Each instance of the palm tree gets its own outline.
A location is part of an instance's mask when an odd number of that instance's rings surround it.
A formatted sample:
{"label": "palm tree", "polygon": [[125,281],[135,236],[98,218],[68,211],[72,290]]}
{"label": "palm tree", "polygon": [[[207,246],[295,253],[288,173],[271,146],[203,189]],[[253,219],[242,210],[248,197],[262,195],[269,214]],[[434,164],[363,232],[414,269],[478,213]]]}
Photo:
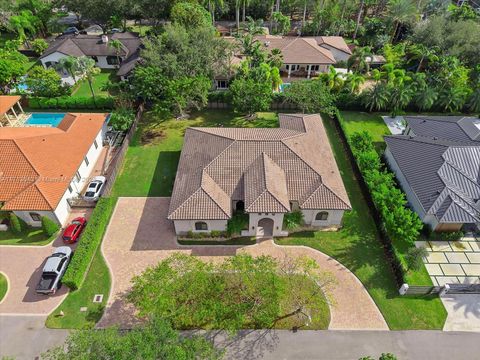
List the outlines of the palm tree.
{"label": "palm tree", "polygon": [[88,82],[95,106],[96,106],[96,102],[95,93],[93,86],[93,82],[95,81],[95,76],[99,74],[101,72],[101,68],[95,67],[95,62],[93,59],[83,56],[79,58],[78,59],[78,68],[84,75]]}
{"label": "palm tree", "polygon": [[356,47],[347,62],[347,67],[349,71],[351,67],[355,69],[359,72],[369,72],[369,68],[370,64],[367,58],[372,56],[372,49],[368,45],[364,47]]}
{"label": "palm tree", "polygon": [[387,7],[388,12],[388,16],[391,21],[393,25],[393,31],[391,37],[392,42],[396,39],[397,35],[400,25],[409,22],[418,17],[417,8],[415,4],[412,0],[390,0]]}
{"label": "palm tree", "polygon": [[373,88],[364,93],[365,95],[363,99],[365,105],[369,110],[370,112],[375,109],[376,110],[381,110],[385,108],[388,103],[388,89],[384,83],[377,83]]}
{"label": "palm tree", "polygon": [[61,58],[57,64],[56,63],[55,68],[58,70],[65,70],[73,79],[75,85],[77,81],[76,77],[76,73],[78,70],[78,58],[71,56],[66,56],[68,57]]}
{"label": "palm tree", "polygon": [[344,82],[343,78],[341,73],[336,72],[336,69],[332,66],[330,64],[328,72],[320,75],[320,79],[324,80],[324,81],[329,88],[329,89],[333,90],[333,89],[337,90],[341,88]]}
{"label": "palm tree", "polygon": [[353,40],[355,40],[357,35],[358,29],[359,27],[362,14],[365,1],[366,0],[361,0],[360,7],[359,5],[359,10],[357,14],[356,24],[353,36],[352,35]]}
{"label": "palm tree", "polygon": [[273,48],[267,58],[268,63],[272,66],[279,68],[282,66],[283,62],[283,56],[281,50],[279,49]]}
{"label": "palm tree", "polygon": [[235,0],[235,6],[236,16],[236,20],[237,32],[239,32],[240,28],[240,7],[243,0]]}
{"label": "palm tree", "polygon": [[421,112],[422,111],[426,111],[431,109],[438,97],[438,93],[433,87],[427,86],[425,88],[417,90],[415,94],[415,103]]}
{"label": "palm tree", "polygon": [[248,7],[250,3],[250,0],[242,0],[243,8],[242,17],[242,21],[245,22],[246,18],[246,7]]}
{"label": "palm tree", "polygon": [[418,60],[418,64],[416,70],[417,73],[421,70],[423,66],[425,61],[432,62],[433,62],[438,60],[438,56],[436,54],[436,48],[430,48],[422,44],[412,44],[408,49],[411,54],[412,52],[412,59],[414,59]]}
{"label": "palm tree", "polygon": [[476,113],[480,113],[480,84],[478,84],[478,85],[471,95],[470,95],[468,103],[468,108],[471,112]]}
{"label": "palm tree", "polygon": [[114,49],[117,59],[117,65],[119,68],[121,60],[120,59],[120,52],[123,48],[123,44],[117,39],[113,39],[108,42],[108,47]]}
{"label": "palm tree", "polygon": [[215,12],[218,6],[219,8],[223,7],[224,3],[224,1],[222,0],[207,0],[203,3],[206,4],[211,15],[212,20],[212,24],[215,25]]}
{"label": "palm tree", "polygon": [[410,86],[402,85],[396,85],[389,88],[389,92],[388,96],[390,100],[388,105],[391,111],[391,117],[396,117],[398,111],[404,109],[411,101],[413,96],[413,92]]}
{"label": "palm tree", "polygon": [[35,16],[34,16],[30,10],[22,10],[18,15],[14,15],[10,17],[9,21],[9,25],[12,30],[18,34],[19,38],[22,42],[26,41],[27,37],[26,35],[27,31],[30,35],[34,35],[37,31],[39,19]]}
{"label": "palm tree", "polygon": [[439,103],[443,106],[444,110],[448,110],[449,112],[453,112],[457,111],[461,109],[465,103],[467,94],[464,88],[458,87],[446,87],[440,92],[439,97]]}
{"label": "palm tree", "polygon": [[365,77],[358,73],[354,73],[352,74],[348,74],[347,77],[347,85],[349,90],[353,95],[353,93],[357,93],[360,87],[365,81]]}

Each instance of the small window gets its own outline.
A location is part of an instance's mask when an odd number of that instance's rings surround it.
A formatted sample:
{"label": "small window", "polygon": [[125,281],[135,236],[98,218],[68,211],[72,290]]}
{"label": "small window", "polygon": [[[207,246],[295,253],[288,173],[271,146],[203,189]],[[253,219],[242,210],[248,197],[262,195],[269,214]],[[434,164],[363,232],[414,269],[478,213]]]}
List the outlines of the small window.
{"label": "small window", "polygon": [[319,71],[319,65],[310,65],[310,70],[313,71]]}
{"label": "small window", "polygon": [[77,171],[75,175],[75,180],[77,183],[81,181],[81,177],[79,172]]}
{"label": "small window", "polygon": [[208,226],[206,222],[196,222],[195,225],[195,230],[198,230],[203,231],[208,230]]}
{"label": "small window", "polygon": [[89,161],[87,156],[86,155],[84,159],[86,166],[89,166]]}
{"label": "small window", "polygon": [[108,65],[119,65],[121,62],[121,58],[119,62],[119,59],[116,57],[118,56],[107,56],[106,60]]}
{"label": "small window", "polygon": [[98,144],[96,140],[94,140],[94,143],[95,149],[98,149]]}
{"label": "small window", "polygon": [[218,80],[217,83],[217,89],[227,89],[228,87],[228,82],[225,80]]}
{"label": "small window", "polygon": [[69,193],[72,193],[73,191],[72,187],[69,185],[68,188]]}
{"label": "small window", "polygon": [[324,221],[328,219],[328,212],[323,211],[318,213],[317,214],[315,220],[317,220]]}
{"label": "small window", "polygon": [[289,71],[290,66],[291,65],[287,64],[285,66],[287,71],[288,69]]}
{"label": "small window", "polygon": [[37,222],[41,221],[41,217],[38,213],[32,212],[28,213],[33,221],[37,221]]}

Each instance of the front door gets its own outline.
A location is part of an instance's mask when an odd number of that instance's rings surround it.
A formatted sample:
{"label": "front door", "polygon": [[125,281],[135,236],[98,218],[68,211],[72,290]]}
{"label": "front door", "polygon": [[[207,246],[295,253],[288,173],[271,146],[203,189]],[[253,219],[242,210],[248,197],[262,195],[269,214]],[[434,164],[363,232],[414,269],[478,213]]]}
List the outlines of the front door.
{"label": "front door", "polygon": [[264,237],[269,237],[273,236],[273,232],[274,222],[272,219],[268,218],[264,218],[260,220],[259,220],[257,228],[257,236]]}

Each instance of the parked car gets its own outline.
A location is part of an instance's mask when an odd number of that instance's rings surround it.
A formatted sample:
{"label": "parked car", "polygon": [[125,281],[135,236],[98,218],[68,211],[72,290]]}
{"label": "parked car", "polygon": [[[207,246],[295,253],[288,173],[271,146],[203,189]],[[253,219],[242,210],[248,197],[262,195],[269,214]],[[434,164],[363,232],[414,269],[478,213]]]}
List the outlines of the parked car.
{"label": "parked car", "polygon": [[63,246],[55,249],[52,255],[48,257],[46,262],[43,268],[41,278],[36,288],[36,292],[40,294],[49,295],[54,294],[61,286],[61,280],[66,270],[72,255],[72,251],[68,246]]}
{"label": "parked car", "polygon": [[110,31],[110,33],[118,33],[122,32],[122,30],[118,28],[112,28]]}
{"label": "parked car", "polygon": [[78,241],[80,235],[85,227],[87,223],[87,221],[85,217],[77,217],[66,227],[63,233],[62,237],[64,242],[68,244],[72,244]]}
{"label": "parked car", "polygon": [[78,35],[79,33],[79,32],[78,28],[74,27],[68,27],[64,32],[63,30],[62,35],[69,35],[74,34]]}
{"label": "parked car", "polygon": [[106,181],[106,178],[103,176],[97,176],[93,178],[93,179],[89,184],[85,193],[83,197],[85,201],[97,201],[100,197],[104,189]]}

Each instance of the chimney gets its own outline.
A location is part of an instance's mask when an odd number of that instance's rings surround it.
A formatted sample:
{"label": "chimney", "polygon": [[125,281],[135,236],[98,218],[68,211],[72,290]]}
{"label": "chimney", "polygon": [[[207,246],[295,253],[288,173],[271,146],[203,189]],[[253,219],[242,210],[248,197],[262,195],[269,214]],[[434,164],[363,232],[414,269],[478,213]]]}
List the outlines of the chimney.
{"label": "chimney", "polygon": [[109,40],[107,35],[103,34],[101,37],[102,43],[106,43],[104,44],[108,43],[108,39]]}

